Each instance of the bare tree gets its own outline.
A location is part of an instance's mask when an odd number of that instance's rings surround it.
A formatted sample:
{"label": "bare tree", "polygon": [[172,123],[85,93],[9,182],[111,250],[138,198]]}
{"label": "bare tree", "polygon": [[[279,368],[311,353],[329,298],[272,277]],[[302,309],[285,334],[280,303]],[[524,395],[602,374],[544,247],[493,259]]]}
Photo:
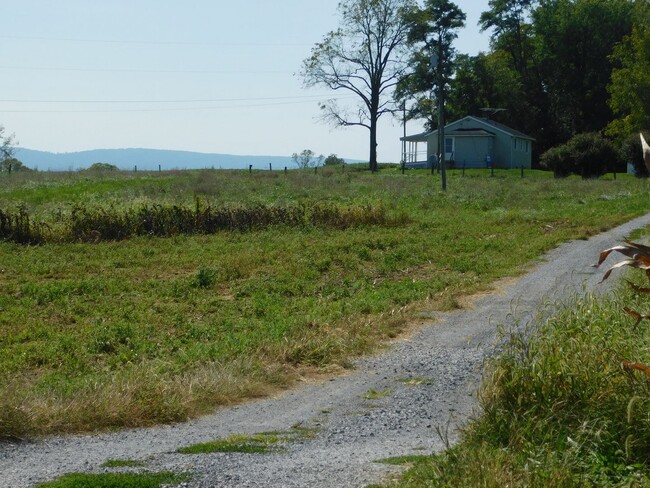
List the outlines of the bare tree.
{"label": "bare tree", "polygon": [[293,153],[292,158],[297,166],[302,169],[310,168],[317,164],[317,160],[313,151],[309,149],[305,149],[299,153]]}
{"label": "bare tree", "polygon": [[369,165],[373,172],[377,170],[377,123],[382,114],[395,112],[396,107],[391,96],[394,88],[404,75],[406,68],[406,42],[409,29],[406,13],[416,7],[412,0],[344,0],[338,5],[342,23],[338,29],[327,34],[322,41],[314,46],[310,57],[304,60],[301,74],[307,87],[322,85],[334,90],[345,90],[359,98],[355,111],[349,111],[338,106],[334,99],[321,103],[324,119],[338,126],[361,126],[369,129],[370,141]]}

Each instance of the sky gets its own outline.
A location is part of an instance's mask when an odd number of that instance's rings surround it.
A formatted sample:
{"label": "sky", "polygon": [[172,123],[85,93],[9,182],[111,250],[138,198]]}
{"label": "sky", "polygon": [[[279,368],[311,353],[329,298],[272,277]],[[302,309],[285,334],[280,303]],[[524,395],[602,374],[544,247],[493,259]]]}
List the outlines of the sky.
{"label": "sky", "polygon": [[[113,148],[150,148],[244,155],[289,156],[306,148],[320,154],[363,160],[368,159],[368,130],[360,127],[336,128],[319,120],[318,102],[346,95],[319,87],[305,89],[299,73],[302,62],[310,53],[312,47],[339,24],[338,0],[190,0],[182,3],[175,0],[4,0],[2,4],[3,27],[0,38],[0,123],[8,134],[14,133],[20,147],[55,152]],[[481,12],[488,9],[488,0],[455,0],[468,18],[454,45],[459,52],[474,55],[489,48],[489,33],[481,33],[477,24]],[[378,160],[396,163],[400,158],[401,123],[390,116],[383,116],[378,131]],[[407,133],[422,132],[421,121],[408,123]],[[349,95],[340,104],[355,102]]]}

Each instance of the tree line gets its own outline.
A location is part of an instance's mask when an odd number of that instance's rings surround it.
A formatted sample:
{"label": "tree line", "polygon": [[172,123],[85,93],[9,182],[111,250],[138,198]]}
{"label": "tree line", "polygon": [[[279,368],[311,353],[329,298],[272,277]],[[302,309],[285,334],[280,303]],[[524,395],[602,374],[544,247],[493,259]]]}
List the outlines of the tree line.
{"label": "tree line", "polygon": [[595,133],[608,137],[619,146],[631,135],[650,127],[650,2],[646,0],[490,0],[476,28],[490,33],[490,49],[473,56],[458,52],[453,46],[458,32],[465,25],[466,15],[453,1],[446,0],[343,0],[340,5],[340,26],[312,48],[311,54],[303,63],[302,75],[306,86],[323,85],[333,90],[355,93],[358,103],[356,109],[346,110],[332,101],[322,103],[323,118],[341,126],[361,125],[369,130],[369,169],[377,169],[376,134],[377,120],[387,113],[411,119],[422,119],[427,129],[437,129],[437,99],[442,96],[445,101],[445,120],[455,120],[467,115],[480,115],[486,107],[505,109],[494,115],[494,119],[536,138],[535,159],[547,150],[563,144],[578,134]]}

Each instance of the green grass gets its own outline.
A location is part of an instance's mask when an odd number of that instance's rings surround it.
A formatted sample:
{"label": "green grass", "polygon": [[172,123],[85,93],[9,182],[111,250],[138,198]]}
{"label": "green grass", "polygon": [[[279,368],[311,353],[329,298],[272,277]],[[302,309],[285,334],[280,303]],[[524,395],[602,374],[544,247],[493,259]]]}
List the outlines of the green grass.
{"label": "green grass", "polygon": [[196,444],[178,449],[177,452],[184,454],[199,454],[223,452],[234,452],[250,454],[268,454],[285,452],[287,443],[294,442],[298,440],[313,438],[316,434],[317,430],[297,427],[289,431],[270,432],[266,432],[249,435],[237,434],[230,437],[209,442]]}
{"label": "green grass", "polygon": [[[649,182],[628,177],[610,181],[557,180],[532,172],[522,180],[517,172],[500,172],[492,179],[480,172],[450,173],[448,193],[439,191],[439,181],[422,172],[401,173],[389,168],[378,175],[340,170],[299,173],[209,171],[172,174],[62,175],[37,174],[9,180],[1,177],[0,209],[13,211],[22,205],[30,216],[55,228],[78,205],[120,213],[143,206],[163,205],[192,207],[197,197],[207,206],[286,207],[312,202],[349,209],[382,208],[388,220],[346,228],[279,225],[247,231],[223,231],[210,235],[177,235],[167,238],[139,236],[119,241],[45,243],[35,247],[0,241],[0,437],[26,437],[57,432],[74,432],[179,421],[212,411],[217,406],[257,397],[291,385],[302,373],[347,367],[352,357],[373,351],[417,322],[420,310],[458,308],[460,297],[486,289],[499,278],[521,274],[541,253],[570,238],[584,238],[646,212]],[[390,223],[404,215],[409,217],[396,226]]]}
{"label": "green grass", "polygon": [[164,486],[179,484],[189,479],[188,475],[181,475],[170,472],[162,472],[158,473],[122,473],[88,474],[74,473],[65,475],[53,481],[39,484],[36,487],[43,488],[158,488]]}
{"label": "green grass", "polygon": [[115,468],[122,467],[141,467],[146,464],[142,461],[137,460],[121,459],[110,459],[101,464],[101,467]]}
{"label": "green grass", "polygon": [[622,370],[622,361],[650,364],[650,351],[647,346],[650,335],[647,322],[634,326],[634,320],[621,310],[626,306],[646,312],[650,309],[650,296],[637,296],[626,288],[605,299],[589,296],[568,307],[541,327],[532,337],[516,333],[506,335],[507,341],[501,354],[489,367],[490,374],[481,396],[482,415],[465,429],[461,443],[443,452],[421,460],[398,481],[387,486],[414,487],[426,486],[537,487],[559,486],[568,487],[597,486],[635,487],[650,486],[650,382],[641,372]]}

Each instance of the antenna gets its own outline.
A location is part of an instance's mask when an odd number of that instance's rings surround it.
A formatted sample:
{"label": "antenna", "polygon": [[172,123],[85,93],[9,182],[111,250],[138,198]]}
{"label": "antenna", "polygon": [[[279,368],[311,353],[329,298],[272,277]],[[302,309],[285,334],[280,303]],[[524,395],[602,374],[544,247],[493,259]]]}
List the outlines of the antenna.
{"label": "antenna", "polygon": [[480,111],[484,113],[485,117],[489,120],[491,116],[493,116],[497,113],[508,110],[504,108],[492,108],[488,107],[486,108],[480,108]]}

